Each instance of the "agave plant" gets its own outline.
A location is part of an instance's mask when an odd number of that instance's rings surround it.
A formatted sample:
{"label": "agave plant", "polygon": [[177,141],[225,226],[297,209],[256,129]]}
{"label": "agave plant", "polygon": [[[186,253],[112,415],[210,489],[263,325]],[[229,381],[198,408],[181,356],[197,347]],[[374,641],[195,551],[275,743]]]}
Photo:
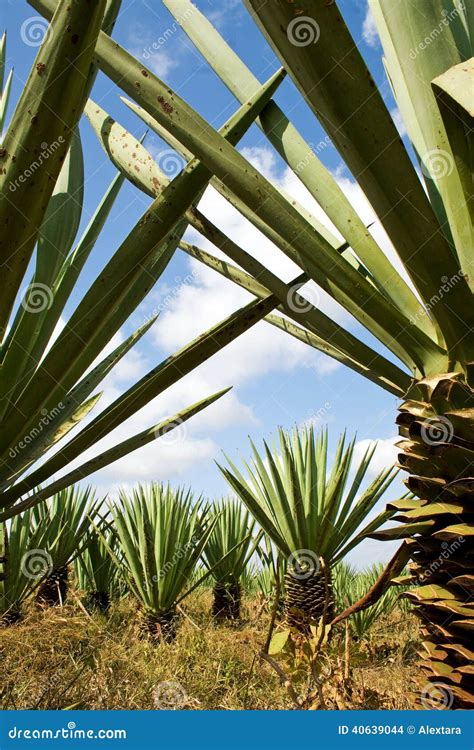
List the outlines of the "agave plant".
{"label": "agave plant", "polygon": [[86,606],[91,610],[97,610],[104,613],[108,611],[111,601],[124,593],[124,587],[121,575],[121,568],[119,564],[120,554],[117,535],[113,529],[101,532],[95,529],[90,532],[90,538],[84,543],[83,548],[74,560],[74,566],[78,587],[87,594],[86,599]]}
{"label": "agave plant", "polygon": [[[400,527],[384,532],[384,538],[407,539],[396,562],[402,568],[410,554],[420,584],[426,569],[435,569],[429,591],[422,589],[414,604],[422,622],[430,679],[447,686],[454,708],[472,706],[469,636],[472,610],[466,585],[472,573],[472,558],[465,554],[462,543],[473,534],[469,508],[472,497],[474,316],[473,285],[472,201],[469,163],[472,109],[469,35],[470,9],[454,0],[421,0],[422,6],[409,0],[370,0],[384,49],[387,74],[421,168],[421,178],[335,1],[315,0],[302,11],[293,2],[246,0],[246,5],[374,209],[404,268],[391,262],[317,154],[272,100],[262,109],[256,123],[288,165],[300,179],[344,238],[343,244],[313,216],[265,179],[235,148],[162,81],[102,32],[98,34],[94,55],[95,64],[133,100],[132,109],[185,156],[201,159],[215,187],[303,270],[300,280],[311,279],[349,312],[380,343],[372,347],[318,309],[223,234],[215,233],[215,244],[240,266],[227,274],[231,280],[247,284],[259,296],[272,292],[281,310],[288,310],[289,293],[300,311],[297,325],[277,314],[271,322],[316,347],[403,400],[398,421],[402,437],[400,462],[409,475],[408,484],[416,498],[403,507]],[[193,42],[240,103],[261,87],[259,81],[190,0],[163,0]],[[49,19],[56,8],[55,0],[28,0]],[[453,548],[449,558],[442,557],[445,542]],[[223,271],[221,260],[212,259],[215,269]]]}
{"label": "agave plant", "polygon": [[2,523],[6,550],[6,565],[5,575],[0,577],[0,624],[9,625],[18,622],[22,616],[22,605],[24,601],[38,586],[51,571],[51,559],[46,550],[42,548],[44,527],[41,523],[33,526],[32,509],[15,517],[9,525]]}
{"label": "agave plant", "polygon": [[384,511],[368,522],[368,516],[395,476],[392,469],[383,470],[362,493],[361,486],[376,447],[369,447],[356,469],[353,480],[349,483],[355,439],[346,446],[346,436],[342,435],[338,443],[331,472],[327,475],[328,451],[328,430],[321,430],[317,436],[312,425],[290,433],[279,429],[279,445],[270,447],[264,441],[264,454],[260,455],[252,441],[253,464],[244,463],[249,478],[244,477],[235,465],[227,458],[230,468],[220,468],[224,476],[287,561],[287,570],[285,578],[285,607],[286,619],[290,624],[306,630],[308,624],[320,618],[326,607],[328,622],[333,616],[333,595],[330,575],[332,567],[388,518],[392,512]]}
{"label": "agave plant", "polygon": [[37,601],[44,605],[56,605],[63,604],[67,596],[69,576],[69,565],[80,551],[90,540],[89,533],[103,501],[95,499],[91,486],[84,489],[76,486],[61,491],[48,501],[32,508],[32,530],[50,563],[49,573],[40,586],[37,595]]}
{"label": "agave plant", "polygon": [[[379,577],[384,567],[381,563],[375,564],[364,570],[359,572],[351,566],[343,562],[337,565],[334,571],[334,588],[337,607],[340,611],[359,600],[376,581]],[[370,630],[380,617],[388,615],[392,612],[397,603],[399,593],[394,586],[388,588],[376,603],[366,609],[356,612],[349,618],[350,628],[353,635],[359,641],[366,639]]]}
{"label": "agave plant", "polygon": [[238,499],[223,499],[214,505],[216,516],[216,523],[203,551],[203,559],[214,580],[214,597],[212,613],[214,617],[225,619],[239,619],[241,602],[241,579],[258,542],[260,537],[253,539],[255,524],[251,516]]}
{"label": "agave plant", "polygon": [[202,500],[195,500],[191,492],[180,489],[175,491],[169,485],[151,484],[146,486],[141,485],[129,495],[121,492],[118,504],[110,506],[121,549],[123,569],[129,589],[136,598],[142,609],[144,627],[153,639],[171,641],[176,635],[177,605],[192,590],[192,586],[182,593],[188,585],[196,565],[213,529],[214,524],[210,522],[210,508],[203,506]]}

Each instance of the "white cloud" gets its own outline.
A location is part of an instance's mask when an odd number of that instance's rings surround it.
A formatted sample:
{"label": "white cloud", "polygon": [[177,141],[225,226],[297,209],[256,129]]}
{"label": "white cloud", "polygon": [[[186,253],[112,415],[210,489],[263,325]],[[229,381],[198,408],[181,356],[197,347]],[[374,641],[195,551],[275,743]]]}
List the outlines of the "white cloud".
{"label": "white cloud", "polygon": [[[166,391],[116,430],[88,453],[87,458],[181,410],[185,407],[231,384],[235,388],[215,404],[186,423],[184,438],[173,442],[172,450],[160,439],[99,473],[97,481],[115,483],[154,479],[173,479],[202,462],[207,462],[219,455],[216,435],[221,431],[236,426],[251,426],[259,423],[251,405],[242,399],[242,388],[251,384],[264,384],[263,378],[276,372],[283,378],[303,368],[313,373],[315,381],[333,372],[338,363],[265,322],[260,322]],[[129,353],[107,379],[101,408],[122,392],[126,384],[132,383],[154,364],[190,341],[251,300],[251,296],[231,282],[193,259],[187,259],[187,270],[170,282],[158,287],[140,309],[145,317],[152,305],[159,306],[161,314],[147,336],[160,353],[149,363],[139,348]],[[213,189],[209,187],[200,203],[200,209],[230,237],[287,282],[299,274],[300,269]],[[276,157],[269,148],[243,149],[245,156],[277,185],[308,209],[336,235],[335,229],[298,178],[287,168],[279,169]],[[339,173],[335,173],[336,181],[367,224],[374,219],[374,212],[357,184]],[[339,323],[350,328],[355,321],[330,298],[317,289],[319,306]],[[382,441],[374,458],[375,474],[379,467],[392,463],[395,453],[392,439]],[[217,256],[226,257],[192,229],[187,235],[190,240]],[[380,244],[390,257],[394,253],[384,232],[379,228]],[[124,339],[120,332],[110,344],[109,351]],[[360,455],[369,441],[361,441],[356,445]],[[261,388],[262,399],[276,398]],[[314,283],[307,291],[310,300],[315,288]]]}
{"label": "white cloud", "polygon": [[175,55],[172,57],[164,51],[154,51],[148,56],[142,58],[146,66],[160,78],[166,78],[171,70],[177,67],[177,63]]}
{"label": "white cloud", "polygon": [[[168,44],[168,36],[164,33],[158,37],[142,24],[136,24],[129,30],[127,47],[131,54],[153,72],[161,78],[166,78],[171,70],[175,69],[179,65],[178,52],[179,47],[174,40],[169,41],[169,45],[170,53],[163,48]],[[171,37],[175,32],[171,27],[165,31]]]}
{"label": "white cloud", "polygon": [[379,38],[375,20],[373,16],[369,7],[367,7],[367,12],[363,24],[362,32],[363,38],[366,44],[372,48],[376,48],[379,44]]}
{"label": "white cloud", "polygon": [[367,473],[373,477],[377,476],[380,472],[396,463],[398,451],[395,444],[399,439],[398,435],[384,439],[374,440],[366,439],[356,442],[354,450],[354,465],[357,465],[362,459],[367,449],[377,443],[377,447],[373,456]]}
{"label": "white cloud", "polygon": [[396,107],[390,111],[391,116],[398,131],[400,135],[400,137],[404,137],[407,133],[406,127],[399,109]]}

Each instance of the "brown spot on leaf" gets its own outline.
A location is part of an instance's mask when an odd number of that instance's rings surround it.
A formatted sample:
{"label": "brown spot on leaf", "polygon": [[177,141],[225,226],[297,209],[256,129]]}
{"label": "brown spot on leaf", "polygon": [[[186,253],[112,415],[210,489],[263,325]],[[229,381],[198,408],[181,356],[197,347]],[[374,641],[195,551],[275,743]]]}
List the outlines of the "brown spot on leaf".
{"label": "brown spot on leaf", "polygon": [[157,98],[159,103],[160,103],[162,110],[167,114],[171,114],[174,110],[174,109],[170,104],[170,103],[165,100],[162,96],[158,96]]}
{"label": "brown spot on leaf", "polygon": [[39,76],[43,75],[46,68],[46,67],[45,63],[39,62],[36,65],[36,69]]}
{"label": "brown spot on leaf", "polygon": [[71,42],[72,44],[76,44],[77,43],[79,39],[79,35],[77,34],[73,34],[71,38]]}

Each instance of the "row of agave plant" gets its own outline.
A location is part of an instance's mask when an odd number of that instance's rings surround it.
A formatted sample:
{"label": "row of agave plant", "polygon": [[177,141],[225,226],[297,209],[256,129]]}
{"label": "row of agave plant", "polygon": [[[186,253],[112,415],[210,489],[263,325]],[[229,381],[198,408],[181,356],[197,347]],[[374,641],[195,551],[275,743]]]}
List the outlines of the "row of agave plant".
{"label": "row of agave plant", "polygon": [[[261,320],[282,329],[401,399],[397,423],[401,438],[399,460],[413,496],[397,502],[399,527],[378,531],[379,538],[403,540],[376,593],[410,560],[415,591],[412,600],[421,623],[424,668],[429,680],[451,691],[453,708],[473,706],[474,684],[472,674],[473,557],[465,541],[473,536],[474,312],[472,190],[472,53],[468,35],[473,22],[470,4],[449,0],[410,0],[369,0],[382,44],[387,78],[405,124],[413,152],[402,142],[382,92],[376,85],[335,0],[315,0],[303,10],[286,1],[245,0],[245,5],[283,66],[263,85],[191,0],[162,0],[183,30],[240,105],[218,131],[151,70],[111,39],[121,0],[44,0],[27,1],[51,23],[11,118],[7,121],[12,75],[3,83],[5,40],[0,45],[0,127],[7,125],[0,149],[0,267],[3,275],[0,302],[0,521],[12,519],[163,434],[225,395],[222,391],[186,407],[181,413],[81,462],[106,435],[196,367]],[[152,327],[152,318],[106,357],[103,350],[144,299],[180,249],[250,292],[255,299],[160,363],[101,411],[99,385],[120,359]],[[328,169],[272,98],[287,74],[308,106],[308,116],[318,121],[370,203],[399,260],[392,263]],[[209,183],[299,267],[294,282],[286,283],[216,227],[196,206]],[[150,205],[76,303],[72,295],[125,179],[151,198]],[[89,98],[99,70],[129,98],[124,104],[187,161],[182,171],[169,182],[145,147]],[[254,122],[337,228],[337,235],[260,173],[235,147]],[[78,123],[84,111],[117,173],[81,235],[84,171]],[[301,504],[294,502],[295,514],[285,521],[285,506],[273,489],[276,514],[267,509],[265,493],[246,488],[246,499],[275,544],[291,554],[301,531]],[[304,282],[316,284],[365,329],[360,338],[305,299]],[[188,225],[225,254],[229,262],[182,241]],[[5,525],[0,538],[0,578],[5,579],[11,566]],[[286,585],[297,603],[303,595],[299,578]],[[57,337],[57,325],[67,309],[73,310]],[[314,577],[312,603],[319,598]]]}
{"label": "row of agave plant", "polygon": [[[279,595],[283,601],[283,620],[301,631],[321,617],[324,602],[319,561],[322,557],[330,571],[336,571],[331,586],[331,606],[340,610],[355,600],[348,592],[360,590],[353,581],[368,582],[343,562],[348,552],[379,527],[388,515],[385,511],[368,520],[368,516],[392,480],[393,471],[383,471],[362,492],[361,487],[374,451],[371,447],[357,466],[353,467],[354,440],[346,447],[344,434],[339,440],[332,469],[327,471],[327,430],[315,435],[312,426],[291,434],[280,431],[280,443],[271,448],[265,443],[261,456],[253,444],[254,460],[247,481],[234,469],[222,469],[239,496],[208,504],[191,492],[159,484],[141,485],[128,494],[122,491],[115,502],[96,499],[90,487],[64,490],[45,503],[15,517],[5,531],[11,567],[0,583],[0,614],[5,625],[20,620],[22,602],[33,593],[41,606],[64,603],[68,593],[68,575],[73,566],[78,589],[87,592],[86,607],[106,612],[112,599],[131,593],[139,603],[143,628],[155,638],[174,639],[179,604],[197,587],[213,580],[213,617],[235,620],[240,619],[242,587],[258,590],[264,603]],[[367,627],[356,623],[373,621],[387,608],[393,592],[391,588],[376,605],[353,616],[355,631],[360,637]],[[273,512],[272,522],[260,514]]]}

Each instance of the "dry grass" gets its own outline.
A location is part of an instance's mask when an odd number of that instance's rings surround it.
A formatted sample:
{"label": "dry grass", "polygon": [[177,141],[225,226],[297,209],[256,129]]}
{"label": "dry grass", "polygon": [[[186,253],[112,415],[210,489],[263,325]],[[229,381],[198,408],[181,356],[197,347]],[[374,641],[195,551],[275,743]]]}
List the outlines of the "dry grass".
{"label": "dry grass", "polygon": [[[101,615],[90,616],[79,606],[77,594],[62,608],[56,608],[43,612],[31,604],[22,623],[0,630],[0,657],[2,665],[2,689],[0,703],[3,709],[63,709],[154,709],[158,707],[189,709],[290,709],[292,704],[273,669],[255,657],[265,640],[269,617],[267,613],[260,614],[257,600],[250,598],[245,602],[242,622],[237,626],[215,624],[209,617],[211,598],[209,591],[200,591],[188,599],[176,642],[155,646],[141,637],[136,610],[131,601],[124,600],[114,605],[108,618]],[[417,672],[415,652],[417,629],[415,619],[396,610],[389,620],[374,628],[370,643],[352,646],[352,708],[406,709],[413,706],[409,695],[416,689],[414,681]],[[336,660],[342,648],[336,638],[331,658]]]}

